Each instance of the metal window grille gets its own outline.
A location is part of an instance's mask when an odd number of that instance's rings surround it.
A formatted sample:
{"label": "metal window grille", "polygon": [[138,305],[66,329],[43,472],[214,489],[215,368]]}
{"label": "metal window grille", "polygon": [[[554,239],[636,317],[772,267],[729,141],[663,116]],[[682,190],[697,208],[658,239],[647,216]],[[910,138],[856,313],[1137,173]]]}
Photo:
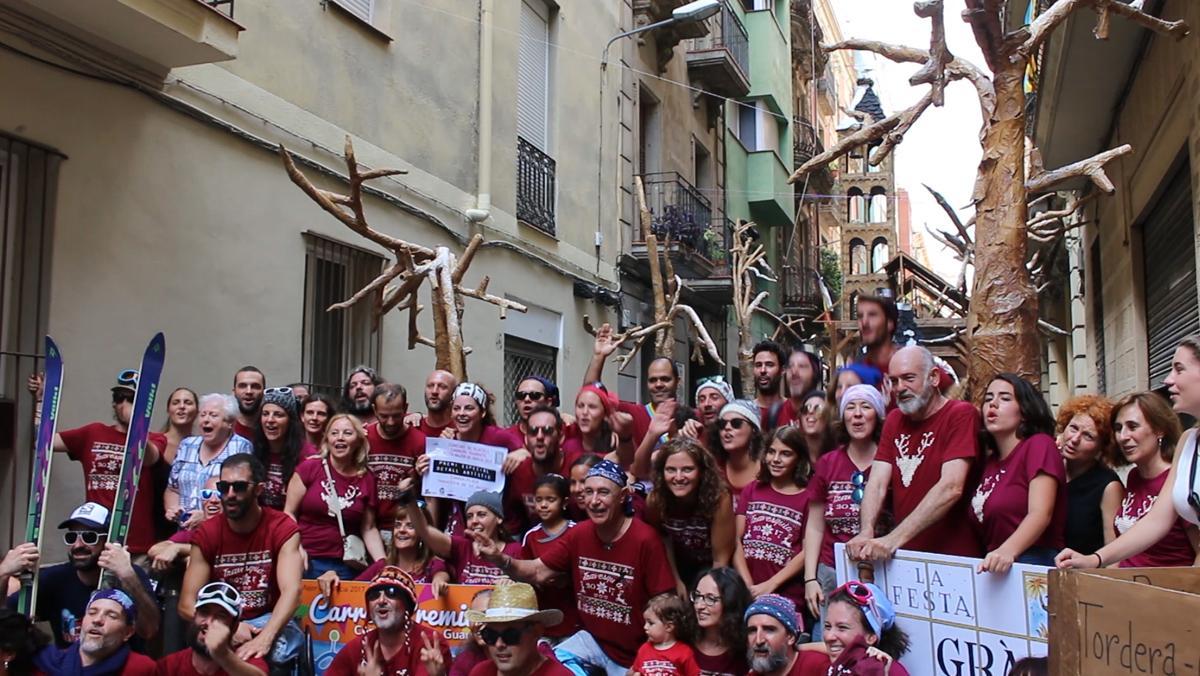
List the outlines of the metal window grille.
{"label": "metal window grille", "polygon": [[506,420],[509,425],[518,421],[515,398],[511,393],[515,392],[518,384],[524,379],[534,375],[541,376],[557,382],[556,369],[557,349],[505,334],[504,347],[504,391]]}
{"label": "metal window grille", "polygon": [[555,179],[555,160],[523,138],[518,136],[517,214],[518,220],[535,227],[551,236],[555,235],[555,198],[556,194]]}
{"label": "metal window grille", "polygon": [[56,188],[59,166],[64,157],[58,153],[0,133],[0,502],[4,515],[0,520],[0,546],[11,546],[23,533],[31,467],[29,450],[33,444],[33,428],[28,423],[32,416],[33,403],[25,391],[25,379],[29,374],[42,368],[42,337],[47,331],[50,285],[50,270]]}
{"label": "metal window grille", "polygon": [[382,296],[378,291],[372,299],[342,310],[326,311],[330,305],[343,301],[368,283],[383,270],[384,259],[376,254],[310,233],[305,233],[306,248],[302,356],[302,380],[311,384],[314,390],[330,395],[339,395],[347,370],[361,363],[379,369],[382,333],[374,315]]}

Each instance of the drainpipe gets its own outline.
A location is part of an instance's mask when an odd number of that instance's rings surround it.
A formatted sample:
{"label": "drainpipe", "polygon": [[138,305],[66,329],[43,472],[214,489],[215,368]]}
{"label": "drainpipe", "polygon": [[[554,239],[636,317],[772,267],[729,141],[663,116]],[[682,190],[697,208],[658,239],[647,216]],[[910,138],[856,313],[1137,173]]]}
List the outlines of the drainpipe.
{"label": "drainpipe", "polygon": [[490,217],[491,203],[490,189],[492,154],[493,72],[493,0],[480,0],[479,118],[478,140],[479,148],[476,207],[465,211],[466,218],[472,223],[481,223]]}

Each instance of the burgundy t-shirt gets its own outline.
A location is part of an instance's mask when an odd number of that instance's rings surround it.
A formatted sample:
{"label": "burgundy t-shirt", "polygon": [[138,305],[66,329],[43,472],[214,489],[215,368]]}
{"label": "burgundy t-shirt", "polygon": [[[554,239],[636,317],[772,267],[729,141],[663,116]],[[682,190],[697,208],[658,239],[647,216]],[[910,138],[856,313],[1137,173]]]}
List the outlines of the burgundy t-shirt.
{"label": "burgundy t-shirt", "polygon": [[909,672],[898,660],[894,660],[889,667],[885,662],[868,655],[865,643],[857,642],[843,650],[836,662],[829,667],[828,676],[909,676]]}
{"label": "burgundy t-shirt", "polygon": [[[124,449],[127,433],[100,422],[93,422],[78,428],[61,432],[60,436],[67,448],[68,457],[82,464],[86,500],[97,503],[111,510],[113,506],[124,459]],[[126,541],[126,545],[131,553],[144,555],[155,542],[154,517],[154,488],[153,465],[146,460],[142,466],[132,507]],[[158,433],[151,433],[148,438],[160,451],[166,447],[166,436]]]}
{"label": "burgundy t-shirt", "polygon": [[672,646],[664,650],[657,648],[649,642],[643,643],[636,653],[635,659],[630,671],[644,676],[700,676],[700,671],[695,658],[693,649],[689,645],[677,640]]}
{"label": "burgundy t-shirt", "polygon": [[[563,614],[563,620],[557,625],[546,628],[546,635],[553,638],[564,638],[576,632],[579,624],[578,612],[569,574],[559,574],[556,579],[545,585],[535,586],[540,609],[559,609]],[[525,533],[522,542],[522,557],[528,559],[539,558],[557,539],[562,537],[577,524],[568,520],[566,527],[555,535],[548,534],[540,523]]]}
{"label": "burgundy t-shirt", "polygon": [[255,427],[243,425],[239,420],[235,420],[233,427],[233,433],[244,438],[253,444],[253,440],[255,439],[257,428]]}
{"label": "burgundy t-shirt", "polygon": [[[547,657],[538,668],[532,672],[527,676],[573,676],[574,673],[565,667],[553,657]],[[498,671],[495,663],[489,659],[478,664],[470,671],[469,676],[498,676]]]}
{"label": "burgundy t-shirt", "polygon": [[[794,495],[787,495],[776,490],[768,483],[754,481],[744,488],[735,513],[745,518],[745,525],[741,542],[744,556],[754,584],[763,583],[780,571],[791,560],[802,553],[806,518],[810,494],[807,488]],[[804,600],[803,572],[802,570],[777,589],[775,593],[792,598],[800,608]]]}
{"label": "burgundy t-shirt", "polygon": [[[297,511],[297,518],[303,547],[310,558],[326,558],[341,559],[343,555],[342,537],[339,531],[336,517],[329,509],[324,497],[327,482],[323,462],[319,459],[307,459],[297,467],[296,472],[307,489]],[[341,474],[330,464],[330,472],[333,477],[346,533],[361,536],[364,517],[368,509],[374,512],[378,506],[374,475],[368,471],[357,477],[348,477]]]}
{"label": "burgundy t-shirt", "polygon": [[969,517],[980,532],[985,551],[991,552],[999,548],[1017,529],[1028,512],[1029,484],[1037,476],[1043,474],[1056,479],[1057,489],[1051,522],[1033,546],[1063,549],[1067,506],[1065,465],[1053,437],[1039,433],[1021,441],[1004,461],[995,454],[990,455],[985,462],[980,480],[970,502]]}
{"label": "burgundy t-shirt", "polygon": [[702,676],[745,676],[748,672],[748,666],[745,659],[745,650],[740,648],[731,648],[721,655],[713,656],[708,655],[697,649],[694,654]]}
{"label": "burgundy t-shirt", "polygon": [[[860,504],[853,500],[854,485],[852,479],[858,469],[843,446],[818,458],[814,473],[807,486],[811,500],[825,503],[823,511],[825,526],[821,547],[820,562],[831,567],[835,566],[834,553],[834,544],[847,542],[860,532]],[[870,472],[870,467],[862,471],[864,492]]]}
{"label": "burgundy t-shirt", "polygon": [[[535,503],[535,484],[544,474],[539,471],[531,457],[521,463],[515,471],[506,477],[504,492],[505,528],[511,533],[523,533],[530,525],[538,522]],[[569,470],[578,455],[559,450],[560,462],[550,471],[569,478]]]}
{"label": "burgundy t-shirt", "polygon": [[[420,571],[413,571],[405,570],[410,576],[415,584],[429,584],[436,573],[448,570],[444,561],[437,557],[431,557]],[[375,561],[355,577],[355,581],[370,582],[386,566],[390,565],[386,557]]]}
{"label": "burgundy t-shirt", "polygon": [[[267,480],[259,500],[261,505],[280,510],[285,507],[287,483],[283,476],[283,454],[269,453],[266,469]],[[301,447],[297,464],[308,458],[319,455],[319,450],[308,444]]]}
{"label": "burgundy t-shirt", "polygon": [[713,552],[711,533],[712,517],[697,515],[681,515],[659,516],[646,510],[646,522],[653,526],[669,540],[675,557],[676,565],[685,582],[691,582],[687,579],[688,573],[698,571],[712,566]]}
{"label": "burgundy t-shirt", "polygon": [[[798,424],[801,416],[791,398],[786,398],[779,411],[776,422],[776,428],[781,428],[786,426]],[[764,415],[763,420],[764,426],[766,423],[766,418]]]}
{"label": "burgundy t-shirt", "polygon": [[[900,523],[911,514],[940,479],[943,463],[963,458],[975,466],[979,457],[977,435],[980,415],[973,405],[966,401],[949,400],[930,418],[917,422],[904,415],[899,409],[891,411],[885,420],[875,461],[886,462],[893,466],[890,493],[896,523]],[[904,549],[941,554],[976,557],[981,554],[979,544],[969,524],[961,517],[971,498],[970,491],[965,491],[960,502],[949,510],[941,520],[900,546]]]}
{"label": "burgundy t-shirt", "polygon": [[640,404],[633,402],[620,401],[617,407],[618,411],[630,414],[632,418],[632,442],[635,448],[639,447],[648,431],[651,421],[651,414],[646,405]]}
{"label": "burgundy t-shirt", "polygon": [[[451,537],[451,550],[446,562],[452,571],[452,577],[456,583],[471,585],[494,585],[499,581],[508,579],[507,575],[497,566],[476,555],[474,549],[472,540],[468,537],[456,535]],[[522,548],[519,543],[509,542],[504,545],[503,552],[509,556],[518,559],[522,557]]]}
{"label": "burgundy t-shirt", "polygon": [[[432,644],[436,632],[421,625],[413,623],[409,630],[411,632],[405,645],[386,663],[384,673],[389,675],[428,676],[428,672],[420,658],[420,654],[427,640]],[[365,665],[364,654],[364,642],[373,645],[377,640],[377,630],[373,629],[365,634],[354,639],[341,648],[325,672],[325,676],[358,676],[360,665]],[[447,642],[442,640],[440,644],[444,665],[450,665],[452,660]]]}
{"label": "burgundy t-shirt", "polygon": [[222,581],[236,588],[242,595],[244,603],[241,619],[252,619],[272,610],[280,595],[274,565],[284,544],[299,531],[296,523],[285,513],[263,506],[260,524],[250,533],[240,534],[233,531],[224,517],[207,519],[194,532],[192,542],[201,552],[210,565],[209,582]]}
{"label": "burgundy t-shirt", "polygon": [[674,578],[665,562],[666,554],[660,537],[654,528],[633,517],[625,534],[607,546],[597,536],[594,523],[589,521],[577,525],[555,541],[540,557],[543,563],[553,570],[571,573],[582,627],[592,635],[607,656],[621,665],[630,665],[638,648],[645,639],[642,612],[647,601],[657,594],[675,590]]}
{"label": "burgundy t-shirt", "polygon": [[518,450],[524,447],[524,439],[522,435],[515,435],[510,433],[507,429],[494,425],[485,425],[481,430],[479,438],[475,443],[506,448],[510,452]]}
{"label": "burgundy t-shirt", "polygon": [[828,656],[822,652],[811,650],[806,650],[798,652],[796,661],[786,676],[826,676],[830,663]]}
{"label": "burgundy t-shirt", "polygon": [[443,432],[450,425],[436,426],[430,424],[426,416],[422,416],[421,421],[417,429],[428,438],[437,438],[441,436]]}
{"label": "burgundy t-shirt", "polygon": [[399,483],[413,473],[416,459],[425,452],[426,437],[420,430],[407,428],[402,435],[394,439],[385,439],[380,433],[377,422],[366,427],[369,450],[367,465],[375,476],[379,502],[378,525],[381,530],[390,530],[394,524],[396,513],[396,505],[400,495]]}
{"label": "burgundy t-shirt", "polygon": [[[1171,567],[1192,566],[1196,557],[1185,528],[1187,522],[1177,517],[1167,535],[1146,550],[1121,562],[1119,567]],[[1126,491],[1121,507],[1114,520],[1114,530],[1118,536],[1124,534],[1139,520],[1148,513],[1157,499],[1169,473],[1169,469],[1148,480],[1144,479],[1136,468],[1129,472],[1126,482]]]}
{"label": "burgundy t-shirt", "polygon": [[[157,676],[202,676],[193,666],[192,661],[193,648],[188,648],[170,654],[158,660],[156,670]],[[264,673],[269,673],[269,668],[265,660],[261,658],[252,658],[245,661],[250,665],[259,669]],[[219,668],[207,676],[227,676],[227,672]]]}

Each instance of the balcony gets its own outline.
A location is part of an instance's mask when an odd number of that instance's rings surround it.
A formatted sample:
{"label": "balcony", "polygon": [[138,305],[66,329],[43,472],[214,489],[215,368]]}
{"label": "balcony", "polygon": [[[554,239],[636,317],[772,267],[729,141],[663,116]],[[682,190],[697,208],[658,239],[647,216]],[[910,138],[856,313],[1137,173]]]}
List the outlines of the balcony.
{"label": "balcony", "polygon": [[555,237],[555,198],[556,194],[555,161],[531,143],[518,136],[517,210],[517,220]]}
{"label": "balcony", "polygon": [[815,318],[824,311],[819,280],[816,270],[806,265],[784,265],[780,274],[782,312],[797,315],[810,319]]}
{"label": "balcony", "polygon": [[793,119],[794,159],[795,167],[799,167],[825,150],[815,127],[807,118],[800,116]]}
{"label": "balcony", "polygon": [[[652,217],[651,231],[656,237],[660,253],[667,253],[680,277],[707,278],[716,274],[728,274],[728,229],[725,218],[714,219],[711,202],[675,171],[642,175],[648,208]],[[647,260],[645,241],[639,229],[632,238],[632,254],[635,259]]]}
{"label": "balcony", "polygon": [[0,0],[0,10],[14,9],[19,28],[85,60],[96,61],[129,71],[129,75],[159,87],[170,70],[177,67],[231,60],[237,56],[238,36],[242,28],[232,18],[233,0],[36,0]]}
{"label": "balcony", "polygon": [[746,96],[750,91],[750,58],[748,33],[737,13],[729,4],[725,3],[719,13],[706,20],[709,25],[708,35],[691,40],[687,47],[686,60],[690,79],[708,92],[724,97],[737,98]]}

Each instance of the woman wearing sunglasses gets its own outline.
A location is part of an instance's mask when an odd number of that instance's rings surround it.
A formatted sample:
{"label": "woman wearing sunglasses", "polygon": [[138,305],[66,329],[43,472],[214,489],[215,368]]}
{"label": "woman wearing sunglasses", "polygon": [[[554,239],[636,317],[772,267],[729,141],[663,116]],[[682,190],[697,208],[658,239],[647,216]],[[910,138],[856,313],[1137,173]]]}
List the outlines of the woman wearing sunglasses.
{"label": "woman wearing sunglasses", "polygon": [[255,432],[254,453],[267,470],[267,479],[259,498],[260,504],[282,510],[286,500],[286,489],[298,463],[309,456],[304,453],[304,432],[299,417],[299,405],[290,386],[265,389],[259,413],[259,424]]}
{"label": "woman wearing sunglasses", "polygon": [[970,503],[969,519],[980,535],[986,553],[978,572],[1007,573],[1014,562],[1046,566],[1053,565],[1054,556],[1063,548],[1066,518],[1065,467],[1053,437],[1054,419],[1044,399],[1027,381],[1012,373],[1001,373],[993,378],[985,392],[982,410],[984,426],[980,441],[986,457],[980,477]]}
{"label": "woman wearing sunglasses", "polygon": [[730,567],[720,567],[705,571],[700,575],[690,596],[695,614],[698,632],[694,647],[696,661],[703,674],[714,676],[744,676],[748,671],[746,660],[746,624],[743,616],[751,601],[749,591],[738,572]]}
{"label": "woman wearing sunglasses", "polygon": [[[827,673],[832,676],[908,676],[908,672],[898,660],[909,651],[910,641],[905,632],[896,625],[896,616],[892,605],[881,590],[873,584],[851,581],[830,593],[823,632],[823,640],[832,664]],[[871,652],[872,648],[883,653],[887,658]]]}
{"label": "woman wearing sunglasses", "polygon": [[[809,501],[804,544],[805,556],[805,595],[808,609],[814,617],[823,617],[823,601],[836,586],[834,544],[847,542],[860,532],[860,507],[864,497],[866,484],[877,449],[887,404],[880,391],[870,384],[851,385],[842,395],[840,407],[841,430],[843,445],[819,459],[809,487]],[[817,622],[813,632],[813,640],[821,640],[822,623]]]}
{"label": "woman wearing sunglasses", "polygon": [[692,580],[702,569],[731,565],[734,547],[734,517],[731,495],[712,456],[691,439],[680,437],[667,442],[655,454],[652,473],[653,489],[647,498],[645,520],[657,528],[664,538],[674,571],[679,589],[685,589],[684,580]]}
{"label": "woman wearing sunglasses", "polygon": [[761,463],[758,478],[743,490],[736,512],[737,547],[733,563],[749,587],[754,598],[767,594],[778,594],[789,598],[801,609],[804,601],[803,571],[804,567],[803,547],[809,496],[806,486],[810,472],[803,434],[798,428],[789,426],[776,429],[770,437]]}
{"label": "woman wearing sunglasses", "polygon": [[364,428],[357,418],[348,414],[337,414],[330,421],[319,457],[306,460],[299,465],[289,481],[284,511],[298,523],[301,539],[301,552],[304,562],[304,579],[316,579],[327,570],[335,570],[342,579],[354,578],[356,571],[345,560],[344,535],[359,536],[371,561],[386,555],[376,524],[377,495],[374,477],[367,468],[368,447]]}
{"label": "woman wearing sunglasses", "polygon": [[810,466],[815,467],[817,460],[823,455],[833,450],[837,445],[830,413],[831,409],[827,406],[826,393],[822,390],[813,390],[805,395],[798,420],[798,425],[804,434],[806,448],[808,449]]}
{"label": "woman wearing sunglasses", "polygon": [[713,446],[721,449],[715,456],[724,469],[726,481],[732,493],[736,511],[744,488],[752,484],[761,472],[760,460],[763,446],[762,424],[757,405],[750,400],[735,400],[722,407],[716,427],[717,439]]}

